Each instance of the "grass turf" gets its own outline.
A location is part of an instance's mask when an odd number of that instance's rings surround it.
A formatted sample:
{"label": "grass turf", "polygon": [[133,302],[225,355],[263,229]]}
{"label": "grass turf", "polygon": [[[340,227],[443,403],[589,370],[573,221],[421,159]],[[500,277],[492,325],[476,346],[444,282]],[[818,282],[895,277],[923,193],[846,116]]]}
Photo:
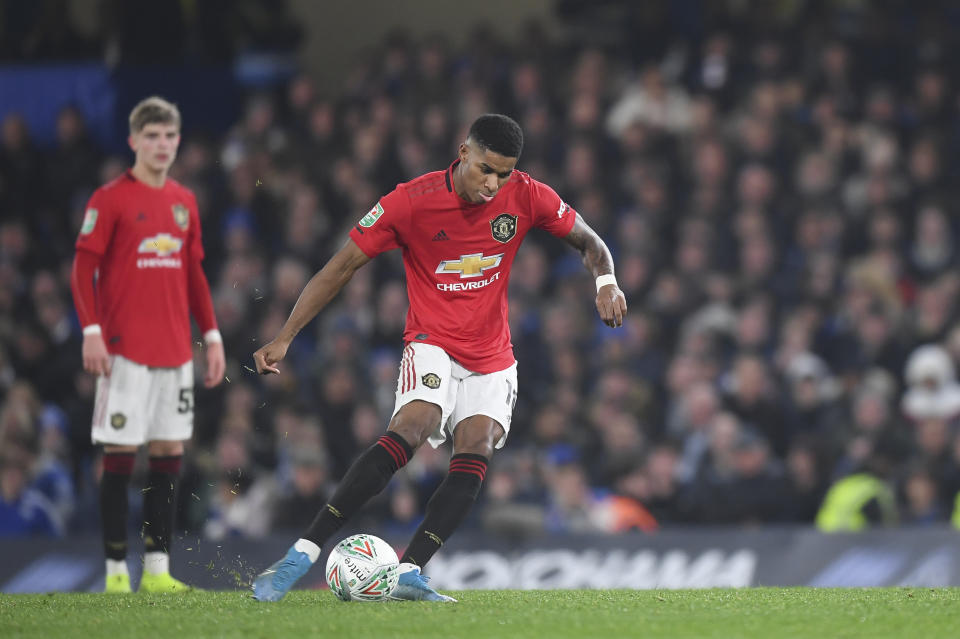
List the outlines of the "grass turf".
{"label": "grass turf", "polygon": [[41,595],[0,595],[0,637],[109,638],[146,637],[186,639],[197,637],[227,637],[234,639],[317,636],[437,639],[470,639],[474,637],[518,637],[541,639],[609,637],[680,638],[855,638],[918,637],[960,637],[960,588],[819,589],[803,588],[754,588],[729,590],[654,591],[467,591],[453,594],[461,600],[456,604],[398,602],[380,603],[340,603],[328,591],[294,591],[281,602],[272,604],[255,602],[244,592],[203,592],[180,595],[115,595],[60,593]]}

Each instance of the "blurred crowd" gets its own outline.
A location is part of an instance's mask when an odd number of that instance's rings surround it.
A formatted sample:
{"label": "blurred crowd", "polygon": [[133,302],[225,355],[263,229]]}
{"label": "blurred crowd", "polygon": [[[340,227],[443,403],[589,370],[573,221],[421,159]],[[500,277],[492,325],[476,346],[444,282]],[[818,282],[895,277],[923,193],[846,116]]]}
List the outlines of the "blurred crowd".
{"label": "blurred crowd", "polygon": [[[260,377],[251,371],[251,351],[276,334],[309,277],[341,246],[354,222],[397,183],[449,165],[473,118],[487,111],[508,113],[523,125],[527,141],[518,168],[553,186],[610,245],[630,310],[623,329],[607,330],[595,315],[593,282],[566,244],[531,232],[512,269],[510,318],[521,386],[509,442],[494,458],[472,525],[507,534],[642,530],[681,525],[813,524],[829,487],[843,478],[864,472],[888,487],[893,499],[877,522],[913,525],[947,523],[960,493],[960,304],[956,207],[960,142],[960,93],[954,60],[960,16],[947,10],[881,9],[869,3],[791,3],[763,12],[708,15],[698,29],[674,31],[648,21],[638,37],[553,40],[532,24],[516,46],[481,28],[460,47],[442,38],[393,35],[355,62],[336,91],[300,75],[277,91],[251,94],[243,116],[225,137],[185,136],[172,176],[197,192],[211,284],[228,360],[227,382],[212,391],[198,390],[196,423],[180,493],[179,526],[206,537],[254,536],[306,526],[356,455],[379,437],[392,412],[407,301],[399,252],[383,255],[358,273],[336,300],[294,341],[278,376]],[[2,121],[0,164],[0,534],[96,529],[98,453],[88,442],[94,380],[80,369],[81,338],[68,287],[73,245],[91,190],[124,172],[131,157],[104,154],[85,134],[82,114],[66,106],[58,119],[56,148],[38,149],[16,113]],[[424,448],[361,516],[394,534],[412,531],[447,468],[449,451]]]}

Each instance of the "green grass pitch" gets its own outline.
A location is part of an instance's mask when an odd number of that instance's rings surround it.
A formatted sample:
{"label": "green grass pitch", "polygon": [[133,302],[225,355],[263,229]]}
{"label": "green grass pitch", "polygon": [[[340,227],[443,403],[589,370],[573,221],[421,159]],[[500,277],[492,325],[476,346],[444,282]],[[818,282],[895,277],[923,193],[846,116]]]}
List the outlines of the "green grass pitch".
{"label": "green grass pitch", "polygon": [[755,588],[728,590],[647,591],[468,591],[452,594],[461,600],[456,604],[408,602],[339,603],[329,591],[295,591],[278,604],[254,602],[245,592],[200,592],[181,595],[117,595],[58,593],[45,595],[0,595],[0,637],[7,639],[26,637],[65,639],[74,637],[119,639],[126,637],[176,638],[225,637],[232,639],[339,637],[470,639],[476,637],[520,637],[534,639],[613,637],[672,638],[843,638],[960,637],[960,588],[821,589],[801,588]]}

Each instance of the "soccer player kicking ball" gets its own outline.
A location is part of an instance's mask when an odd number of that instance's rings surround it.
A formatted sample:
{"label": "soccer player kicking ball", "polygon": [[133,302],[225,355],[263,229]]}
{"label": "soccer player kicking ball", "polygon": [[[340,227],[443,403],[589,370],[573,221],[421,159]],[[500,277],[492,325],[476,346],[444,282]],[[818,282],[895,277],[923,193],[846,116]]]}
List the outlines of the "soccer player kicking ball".
{"label": "soccer player kicking ball", "polygon": [[195,194],[166,176],[180,143],[180,115],[176,106],[156,96],[141,101],[129,115],[130,146],[137,156],[133,167],[120,177],[96,190],[89,202],[78,239],[72,273],[73,298],[83,330],[82,358],[85,370],[98,376],[92,427],[92,442],[104,444],[100,501],[103,539],[106,558],[106,593],[131,592],[126,562],[127,492],[138,446],[148,443],[149,471],[144,494],[144,571],[139,589],[148,592],[179,592],[190,588],[169,574],[169,553],[175,505],[174,497],[185,441],[192,436],[194,404],[190,314],[194,316],[204,335],[206,359],[205,387],[219,385],[225,374],[224,350],[214,315],[209,285],[200,263],[204,256]]}
{"label": "soccer player kicking ball", "polygon": [[402,247],[409,301],[395,407],[387,432],[354,462],[331,499],[285,557],[260,574],[252,585],[255,599],[272,602],[281,599],[318,558],[322,545],[373,496],[379,493],[425,441],[437,448],[451,434],[454,448],[447,476],[428,502],[424,520],[401,558],[399,583],[391,598],[410,600],[454,601],[429,587],[420,570],[463,521],[477,497],[493,451],[502,447],[508,435],[518,387],[508,323],[507,293],[510,268],[522,240],[530,229],[537,226],[559,237],[578,250],[597,283],[596,307],[603,321],[610,327],[619,327],[626,312],[625,297],[615,282],[611,254],[596,233],[548,186],[515,169],[524,142],[520,125],[504,115],[483,115],[473,123],[455,161],[447,170],[431,172],[399,186],[384,197],[357,223],[344,247],[308,282],[277,338],[253,353],[258,373],[280,373],[277,367],[297,333],[323,309],[359,268],[384,251]]}

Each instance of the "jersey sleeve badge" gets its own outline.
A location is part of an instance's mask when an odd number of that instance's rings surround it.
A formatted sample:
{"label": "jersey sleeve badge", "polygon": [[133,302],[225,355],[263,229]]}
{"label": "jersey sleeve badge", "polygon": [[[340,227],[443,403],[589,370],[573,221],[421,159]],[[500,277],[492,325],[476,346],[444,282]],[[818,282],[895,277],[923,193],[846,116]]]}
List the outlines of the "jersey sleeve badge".
{"label": "jersey sleeve badge", "polygon": [[98,218],[98,210],[94,208],[88,208],[85,213],[80,233],[84,235],[91,233],[94,229]]}
{"label": "jersey sleeve badge", "polygon": [[384,210],[379,202],[359,221],[359,226],[366,228],[372,227],[384,213]]}

